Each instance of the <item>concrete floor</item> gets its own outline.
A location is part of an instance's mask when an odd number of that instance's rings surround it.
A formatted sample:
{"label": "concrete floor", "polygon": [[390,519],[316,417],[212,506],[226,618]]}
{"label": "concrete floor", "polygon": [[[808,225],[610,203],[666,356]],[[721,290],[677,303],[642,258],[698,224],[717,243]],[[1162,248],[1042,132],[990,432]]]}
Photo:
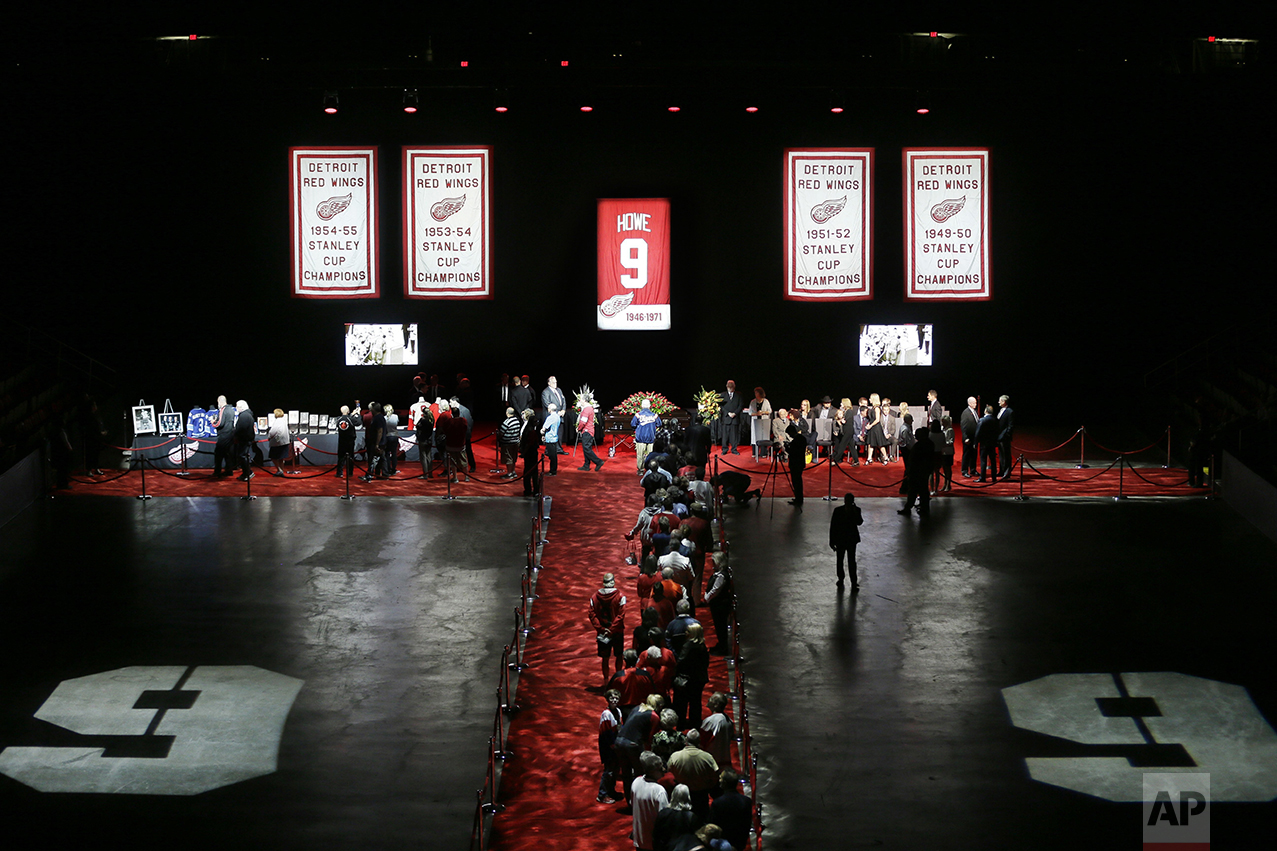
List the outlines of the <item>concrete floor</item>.
{"label": "concrete floor", "polygon": [[[277,771],[192,796],[117,794],[42,793],[0,775],[0,812],[5,822],[39,825],[40,842],[26,847],[119,847],[153,833],[181,847],[256,848],[461,848],[470,834],[476,791],[483,783],[502,646],[510,641],[532,508],[530,501],[506,498],[448,502],[427,498],[331,500],[295,498],[138,500],[88,497],[40,501],[0,531],[0,645],[5,647],[0,705],[0,747],[107,745],[103,736],[76,736],[33,717],[61,681],[132,666],[195,666],[193,681],[212,666],[253,666],[303,681],[283,728]],[[180,725],[169,758],[150,761],[140,773],[154,776],[151,765],[176,762],[188,740],[212,739],[213,733]],[[118,733],[99,705],[78,721],[84,734]],[[221,712],[234,715],[245,701],[234,689]],[[218,690],[205,687],[191,711],[210,705]],[[184,713],[170,709],[164,724],[178,724]],[[124,714],[153,716],[126,706]]]}
{"label": "concrete floor", "polygon": [[[802,515],[783,503],[728,511],[751,711],[769,848],[1128,848],[1141,840],[1141,807],[1035,781],[1026,759],[1047,773],[1068,757],[1081,783],[1128,782],[1187,751],[1232,802],[1216,802],[1210,826],[1217,848],[1268,847],[1277,816],[1266,784],[1277,775],[1277,738],[1262,717],[1277,718],[1277,685],[1264,661],[1274,644],[1277,549],[1220,503],[1197,499],[1015,501],[991,499],[938,501],[927,524],[897,515],[898,499],[864,499],[859,596],[836,592],[827,535],[829,504],[810,498]],[[217,696],[206,675],[222,666],[251,666],[302,681],[279,737],[278,769],[194,795],[49,793],[0,775],[0,817],[41,826],[37,847],[99,847],[133,841],[145,826],[186,847],[462,848],[469,838],[475,790],[482,783],[502,646],[509,640],[532,504],[521,500],[359,499],[135,499],[85,497],[42,501],[0,530],[0,674],[0,767],[40,747],[134,747],[143,731],[114,726],[120,717],[152,719],[156,710],[90,708],[59,697],[63,681],[140,665],[190,679],[161,682],[140,699],[171,706],[153,733],[175,735],[170,765],[188,756],[190,743],[225,745],[198,725],[180,726]],[[1122,682],[1132,698],[1156,701],[1164,717],[1106,718],[1106,726],[1141,724],[1157,744],[1066,741],[1099,714],[1088,687]],[[1020,701],[1019,720],[1062,736],[1015,727],[1002,690],[1055,674],[1101,674],[1078,693],[1071,679]],[[1220,689],[1176,702],[1176,690],[1139,672],[1175,672],[1245,687],[1254,705]],[[200,689],[189,714],[167,702]],[[221,719],[244,713],[232,687]]]}
{"label": "concrete floor", "polygon": [[[934,502],[930,522],[897,515],[900,499],[865,499],[859,562],[862,591],[836,592],[833,555],[827,544],[830,503],[808,500],[801,515],[785,504],[729,511],[753,736],[761,760],[759,785],[768,825],[767,848],[1129,848],[1141,840],[1141,804],[1113,801],[1031,779],[1026,758],[1044,758],[1040,772],[1068,763],[1085,789],[1131,791],[1138,802],[1141,774],[1175,762],[1173,748],[1068,742],[1079,726],[1069,713],[1098,717],[1090,683],[1069,703],[1075,680],[1054,680],[1066,688],[1033,696],[1021,710],[1054,735],[1014,727],[1001,690],[1059,673],[1114,673],[1171,671],[1245,686],[1262,715],[1277,720],[1277,685],[1266,662],[1277,635],[1272,614],[1277,597],[1277,548],[1220,503],[1203,500],[957,500]],[[1152,696],[1166,718],[1144,718],[1158,743],[1182,743],[1200,767],[1161,770],[1211,772],[1213,794],[1237,799],[1214,807],[1211,825],[1215,848],[1269,847],[1277,820],[1277,736],[1244,705],[1223,713],[1217,695],[1174,702],[1170,687],[1156,688],[1127,676],[1131,697]],[[1105,719],[1134,729],[1133,718]]]}

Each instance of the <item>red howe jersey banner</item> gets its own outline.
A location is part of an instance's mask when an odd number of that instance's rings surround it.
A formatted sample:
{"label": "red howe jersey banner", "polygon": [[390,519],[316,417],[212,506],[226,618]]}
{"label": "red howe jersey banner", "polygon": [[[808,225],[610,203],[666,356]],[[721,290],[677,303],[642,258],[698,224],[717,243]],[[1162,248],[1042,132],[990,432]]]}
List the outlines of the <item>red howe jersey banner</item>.
{"label": "red howe jersey banner", "polygon": [[670,328],[670,291],[669,268],[670,242],[670,204],[668,199],[649,198],[645,199],[599,199],[597,217],[597,328],[608,330],[665,330]]}
{"label": "red howe jersey banner", "polygon": [[959,300],[978,301],[991,299],[991,270],[989,254],[989,150],[985,148],[916,148],[903,150],[905,269],[905,300]]}
{"label": "red howe jersey banner", "polygon": [[873,221],[872,196],[873,148],[812,148],[784,150],[785,300],[836,301],[871,299]]}
{"label": "red howe jersey banner", "polygon": [[410,298],[437,299],[493,299],[492,280],[491,199],[491,146],[465,146],[461,147],[403,147],[403,168],[404,296]]}
{"label": "red howe jersey banner", "polygon": [[377,146],[367,147],[342,147],[290,148],[290,204],[292,296],[304,298],[376,298],[379,294],[377,256]]}

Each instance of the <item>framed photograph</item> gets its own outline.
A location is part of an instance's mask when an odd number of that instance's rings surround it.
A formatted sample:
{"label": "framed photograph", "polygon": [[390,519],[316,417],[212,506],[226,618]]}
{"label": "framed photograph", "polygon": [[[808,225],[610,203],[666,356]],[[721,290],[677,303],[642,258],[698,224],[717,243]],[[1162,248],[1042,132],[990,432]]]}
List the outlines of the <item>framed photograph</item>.
{"label": "framed photograph", "polygon": [[263,416],[257,418],[257,427],[260,433],[268,431],[269,426],[268,417]]}
{"label": "framed photograph", "polygon": [[152,405],[134,406],[132,412],[133,431],[135,435],[151,435],[156,434],[156,418],[153,404]]}
{"label": "framed photograph", "polygon": [[184,431],[182,412],[163,412],[159,414],[159,434],[164,435],[182,434]]}

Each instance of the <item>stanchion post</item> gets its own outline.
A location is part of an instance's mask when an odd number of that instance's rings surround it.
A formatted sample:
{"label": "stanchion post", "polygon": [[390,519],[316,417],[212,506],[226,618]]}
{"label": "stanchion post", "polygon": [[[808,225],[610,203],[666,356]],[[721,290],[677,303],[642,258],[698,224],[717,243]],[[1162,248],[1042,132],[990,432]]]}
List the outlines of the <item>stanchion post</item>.
{"label": "stanchion post", "polygon": [[[140,456],[142,493],[135,497],[140,500],[148,500],[153,497],[146,492],[146,458],[144,452]],[[133,451],[135,454],[139,452],[135,438],[133,445],[134,447]]]}
{"label": "stanchion post", "polygon": [[1078,433],[1080,436],[1080,457],[1076,469],[1085,469],[1089,468],[1089,465],[1085,463],[1085,436],[1086,430],[1084,426],[1079,429]]}
{"label": "stanchion post", "polygon": [[246,494],[240,498],[243,501],[251,501],[257,499],[251,492],[251,478],[255,475],[250,468],[249,475],[245,480],[246,490]]}
{"label": "stanchion post", "polygon": [[1028,501],[1028,497],[1024,496],[1024,468],[1025,464],[1023,451],[1019,456],[1019,465],[1020,469],[1019,484],[1019,493],[1014,499],[1017,501]]}
{"label": "stanchion post", "polygon": [[1125,454],[1119,454],[1118,462],[1119,472],[1119,491],[1118,495],[1114,497],[1114,501],[1119,501],[1127,499],[1124,493],[1124,474]]}
{"label": "stanchion post", "polygon": [[526,634],[521,632],[522,620],[522,612],[518,609],[514,609],[514,616],[515,625],[512,645],[515,651],[515,656],[514,661],[507,664],[508,669],[520,672],[531,666],[522,662],[522,654],[520,640],[521,634]]}
{"label": "stanchion post", "polygon": [[1163,465],[1163,469],[1170,469],[1171,465],[1171,427],[1169,424],[1166,429],[1167,455],[1166,463]]}
{"label": "stanchion post", "polygon": [[450,453],[445,454],[445,465],[446,493],[440,498],[444,500],[453,500],[457,497],[452,496],[451,487],[454,478],[453,461]]}
{"label": "stanchion post", "polygon": [[832,477],[833,457],[832,453],[833,447],[831,443],[829,455],[827,457],[828,472],[827,491],[827,495],[822,499],[825,501],[831,502],[835,500],[832,494]]}
{"label": "stanchion post", "polygon": [[339,467],[341,468],[345,492],[340,498],[343,500],[352,500],[356,498],[350,492],[350,486],[351,470],[347,465],[344,457],[339,454]]}
{"label": "stanchion post", "polygon": [[1213,452],[1210,456],[1208,467],[1208,485],[1209,489],[1205,499],[1212,500],[1216,498],[1215,487],[1215,476],[1214,472],[1215,464],[1215,456]]}

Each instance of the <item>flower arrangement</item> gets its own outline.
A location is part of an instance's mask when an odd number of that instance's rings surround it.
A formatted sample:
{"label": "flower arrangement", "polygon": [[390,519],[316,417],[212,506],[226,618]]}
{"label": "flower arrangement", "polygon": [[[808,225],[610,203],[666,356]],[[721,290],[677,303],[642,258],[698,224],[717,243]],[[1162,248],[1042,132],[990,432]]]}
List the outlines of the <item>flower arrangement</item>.
{"label": "flower arrangement", "polygon": [[575,400],[573,406],[574,409],[579,412],[587,405],[596,407],[597,405],[592,389],[588,385],[584,385],[575,391]]}
{"label": "flower arrangement", "polygon": [[650,400],[651,410],[660,416],[664,416],[676,410],[678,406],[671,402],[668,398],[661,394],[653,392],[636,392],[627,397],[616,409],[622,413],[633,415],[641,411],[642,400]]}
{"label": "flower arrangement", "polygon": [[694,395],[695,404],[704,421],[708,422],[717,418],[724,398],[719,392],[707,390],[702,386],[699,392]]}

